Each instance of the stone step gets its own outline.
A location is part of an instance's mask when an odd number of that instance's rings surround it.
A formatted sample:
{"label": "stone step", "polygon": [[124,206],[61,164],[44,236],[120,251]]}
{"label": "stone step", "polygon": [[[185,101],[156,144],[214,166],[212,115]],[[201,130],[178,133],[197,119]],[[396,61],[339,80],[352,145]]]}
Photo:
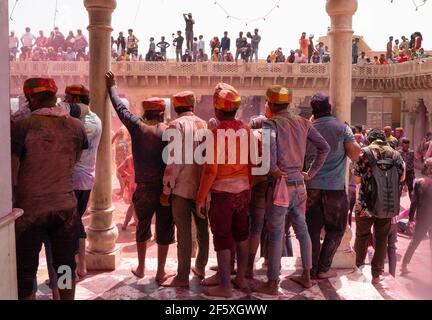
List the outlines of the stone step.
{"label": "stone step", "polygon": [[[370,300],[388,300],[411,299],[403,294],[404,291],[395,279],[390,276],[385,276],[383,282],[378,285],[371,285],[371,279],[370,266],[366,265],[360,269],[351,269],[337,270],[338,277],[325,280],[319,280],[311,289],[305,289],[288,279],[292,275],[301,273],[301,259],[296,257],[282,257],[279,297],[269,296],[255,293],[250,290],[234,290],[234,294],[231,300],[247,299],[270,300]],[[154,280],[157,267],[157,258],[150,258],[146,260],[146,277],[138,280],[130,271],[137,261],[133,258],[122,258],[119,268],[115,271],[102,273],[92,272],[83,280],[77,284],[76,299],[82,300],[105,299],[103,300],[145,299],[181,300],[211,299],[203,294],[203,287],[199,284],[199,280],[191,272],[189,289],[179,288],[164,288],[157,285]],[[38,278],[38,299],[50,299],[50,291],[44,282],[47,278],[46,265],[42,258]],[[263,259],[259,259],[256,263],[255,280],[248,281],[250,286],[254,286],[258,281],[266,281],[266,269],[262,267]],[[175,272],[177,267],[177,260],[173,258],[167,258],[166,271]],[[208,268],[217,264],[216,258],[211,257],[207,265],[206,271],[207,277],[215,273]]]}

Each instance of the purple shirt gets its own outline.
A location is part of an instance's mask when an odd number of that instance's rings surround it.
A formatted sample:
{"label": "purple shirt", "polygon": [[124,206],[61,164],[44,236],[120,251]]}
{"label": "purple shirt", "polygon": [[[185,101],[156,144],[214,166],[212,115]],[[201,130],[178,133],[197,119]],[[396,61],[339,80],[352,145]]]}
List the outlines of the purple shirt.
{"label": "purple shirt", "polygon": [[317,149],[316,157],[308,172],[310,178],[313,178],[325,161],[330,148],[326,141],[312,125],[309,121],[299,116],[291,115],[289,111],[285,111],[277,114],[263,123],[263,130],[270,129],[270,170],[275,172],[278,168],[289,181],[302,181],[303,177],[302,172],[306,150],[306,146],[308,141],[312,143]]}

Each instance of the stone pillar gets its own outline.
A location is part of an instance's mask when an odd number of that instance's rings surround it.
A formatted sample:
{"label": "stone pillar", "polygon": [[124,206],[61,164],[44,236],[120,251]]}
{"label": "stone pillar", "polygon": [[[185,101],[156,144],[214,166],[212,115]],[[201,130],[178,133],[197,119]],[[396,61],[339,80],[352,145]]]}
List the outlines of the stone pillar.
{"label": "stone pillar", "polygon": [[103,126],[102,135],[98,151],[97,158],[95,184],[93,189],[90,210],[91,217],[89,227],[87,231],[88,241],[86,261],[88,270],[113,270],[118,266],[120,258],[120,247],[115,245],[118,235],[118,231],[113,221],[112,191],[111,150],[111,107],[105,84],[105,73],[110,70],[111,56],[111,35],[112,29],[111,25],[112,13],[116,7],[116,0],[83,0],[89,15],[89,28],[90,60],[89,81],[91,100],[91,108],[101,119]]}
{"label": "stone pillar", "polygon": [[326,9],[328,14],[331,18],[331,29],[329,33],[330,39],[331,56],[330,69],[330,97],[333,109],[333,114],[340,120],[350,122],[351,114],[352,78],[352,37],[353,33],[352,26],[352,17],[357,9],[357,0],[327,0]]}
{"label": "stone pillar", "polygon": [[[352,37],[353,33],[352,26],[352,18],[357,10],[357,0],[327,0],[326,7],[327,12],[331,19],[331,29],[329,33],[330,39],[330,46],[332,55],[330,65],[330,97],[334,115],[342,122],[351,122],[352,86]],[[348,225],[341,243],[335,255],[332,268],[355,268],[355,253],[352,249],[350,242],[352,235],[352,231]]]}
{"label": "stone pillar", "polygon": [[8,15],[8,1],[1,1],[0,4],[0,111],[2,115],[0,118],[0,199],[0,268],[1,272],[0,279],[0,300],[14,300],[18,299],[17,288],[16,260],[15,237],[15,220],[22,214],[22,210],[12,210],[11,166],[10,147],[10,124],[9,77],[9,67],[8,24],[9,20]]}

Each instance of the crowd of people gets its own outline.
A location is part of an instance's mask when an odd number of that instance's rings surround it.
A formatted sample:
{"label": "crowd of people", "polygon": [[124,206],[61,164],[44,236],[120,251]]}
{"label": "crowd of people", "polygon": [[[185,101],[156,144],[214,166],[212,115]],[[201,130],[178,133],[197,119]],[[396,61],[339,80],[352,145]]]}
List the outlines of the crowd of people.
{"label": "crowd of people", "polygon": [[[200,279],[207,295],[221,297],[232,297],[232,286],[245,290],[253,278],[257,251],[260,245],[267,269],[267,281],[253,285],[251,290],[272,295],[278,294],[282,252],[292,255],[290,228],[294,229],[299,245],[303,272],[290,278],[305,288],[309,288],[317,281],[338,276],[331,267],[334,256],[354,212],[356,229],[355,247],[357,268],[364,266],[369,244],[373,245],[372,284],[381,282],[386,256],[389,261],[389,274],[396,276],[396,244],[398,231],[414,234],[403,259],[400,272],[407,273],[411,257],[426,233],[432,231],[432,216],[429,209],[432,190],[432,135],[428,135],[416,152],[412,151],[402,128],[375,128],[367,130],[362,126],[352,127],[334,118],[328,97],[318,93],[312,97],[310,105],[313,116],[307,120],[288,111],[293,98],[293,91],[275,84],[266,90],[265,114],[252,118],[249,124],[236,118],[241,102],[241,94],[229,84],[219,83],[214,90],[213,105],[215,117],[206,122],[195,115],[196,101],[194,92],[184,91],[174,94],[171,100],[177,117],[169,123],[164,122],[165,100],[155,97],[142,101],[142,117],[133,114],[119,97],[114,74],[109,71],[106,75],[106,85],[113,107],[124,127],[111,138],[115,146],[117,170],[122,195],[130,205],[123,226],[124,230],[134,215],[136,220],[136,241],[138,264],[131,272],[138,278],[144,277],[147,245],[152,236],[151,228],[152,218],[156,216],[156,241],[158,248],[158,268],[155,281],[163,287],[188,287],[190,271]],[[18,290],[20,299],[34,299],[39,252],[44,242],[53,296],[62,299],[73,299],[76,279],[87,275],[84,255],[86,232],[81,219],[86,210],[94,181],[97,151],[102,129],[102,122],[90,109],[89,90],[80,84],[66,87],[64,103],[57,103],[57,87],[53,79],[33,78],[25,81],[23,90],[28,103],[11,117],[11,145],[14,207],[23,208],[25,213],[16,221],[16,237]],[[214,143],[214,160],[206,149],[206,161],[167,162],[165,150],[170,144],[162,137],[173,130],[179,134],[177,144],[193,148],[180,148],[180,159],[186,159],[189,154],[196,155],[209,138],[219,136],[220,131],[232,130],[237,134],[231,142],[227,136],[224,144]],[[220,160],[219,154],[230,154],[232,147],[238,156],[243,152],[242,131],[248,139],[257,138],[259,150],[248,149],[245,163],[240,157]],[[208,278],[205,271],[209,254],[209,228],[212,233],[217,259],[216,273]],[[177,241],[178,273],[172,274],[164,269],[169,247]],[[60,266],[72,269],[73,287],[56,287],[57,278],[62,275]],[[412,202],[409,211],[400,213],[400,197],[406,184]],[[259,156],[269,155],[269,168],[266,172],[254,173]],[[415,180],[414,158],[423,159],[425,176]],[[347,194],[346,182],[347,158],[350,162],[351,179]],[[196,262],[191,266],[194,236],[197,243]],[[195,137],[191,145],[187,137]],[[56,166],[52,166],[52,159],[56,159]]]}
{"label": "crowd of people", "polygon": [[[111,37],[112,57],[113,61],[167,61],[167,49],[172,46],[177,62],[238,62],[239,58],[245,62],[257,62],[261,39],[258,28],[245,34],[241,31],[235,41],[235,48],[232,49],[231,41],[226,30],[220,40],[216,35],[209,42],[209,54],[206,53],[206,45],[203,35],[194,36],[194,20],[191,13],[183,15],[186,25],[184,37],[180,30],[172,34],[172,43],[168,42],[163,35],[158,42],[154,37],[150,37],[147,53],[143,54],[139,51],[140,40],[135,35],[133,29],[129,29],[126,37],[123,32],[119,32],[117,38]],[[42,30],[37,37],[33,35],[30,28],[26,28],[25,32],[19,40],[12,30],[9,37],[10,60],[55,61],[80,61],[89,59],[88,41],[79,28],[76,33],[70,30],[66,38],[57,26],[47,38]],[[370,64],[377,65],[400,63],[413,60],[421,60],[431,57],[422,47],[423,38],[420,32],[414,32],[409,39],[402,35],[401,40],[390,37],[386,49],[386,53],[379,56],[368,57],[364,51],[359,52],[359,37],[352,40],[352,63],[361,66]],[[322,41],[314,41],[315,36],[311,34],[307,37],[304,31],[299,40],[299,49],[290,50],[290,54],[284,55],[281,46],[268,55],[266,61],[270,63],[330,63],[330,50]]]}
{"label": "crowd of people", "polygon": [[372,64],[373,65],[381,65],[401,63],[409,61],[422,61],[422,60],[430,57],[430,55],[426,52],[422,46],[423,40],[422,34],[419,32],[414,32],[411,36],[409,41],[405,36],[402,36],[400,40],[390,36],[386,46],[386,53],[374,56],[373,58],[367,57],[365,52],[363,51],[359,54],[359,38],[354,38],[352,45],[352,63],[361,66]]}
{"label": "crowd of people", "polygon": [[39,35],[37,37],[31,32],[31,28],[27,27],[24,33],[19,40],[14,31],[11,31],[9,38],[9,44],[10,60],[31,61],[82,61],[90,59],[87,51],[88,41],[81,29],[77,30],[76,34],[71,30],[66,37],[56,26],[49,36],[45,36],[44,31],[39,31]]}
{"label": "crowd of people", "polygon": [[273,51],[268,55],[267,60],[268,63],[314,63],[314,64],[321,63],[330,63],[330,54],[328,46],[325,46],[324,42],[319,41],[315,45],[314,39],[315,35],[311,34],[307,37],[305,32],[303,32],[299,40],[299,49],[294,50],[290,50],[290,54],[286,56],[283,53],[281,47]]}
{"label": "crowd of people", "polygon": [[155,42],[154,36],[149,39],[149,46],[146,55],[139,54],[138,45],[139,39],[133,35],[133,29],[128,30],[129,34],[126,39],[121,31],[117,39],[112,38],[112,44],[116,46],[112,51],[112,56],[114,60],[121,61],[167,61],[167,49],[172,46],[176,57],[176,62],[204,62],[208,61],[217,62],[231,62],[238,61],[239,57],[245,62],[252,61],[253,57],[258,62],[258,54],[259,44],[261,40],[258,29],[254,29],[254,34],[247,32],[246,37],[240,32],[235,44],[236,48],[234,55],[231,51],[231,40],[228,36],[228,32],[224,31],[224,36],[220,39],[216,35],[209,41],[210,50],[208,55],[206,52],[206,45],[203,35],[194,36],[193,27],[195,23],[191,13],[183,15],[185,20],[186,25],[185,38],[180,30],[172,34],[172,43],[167,42],[163,35],[159,42]]}

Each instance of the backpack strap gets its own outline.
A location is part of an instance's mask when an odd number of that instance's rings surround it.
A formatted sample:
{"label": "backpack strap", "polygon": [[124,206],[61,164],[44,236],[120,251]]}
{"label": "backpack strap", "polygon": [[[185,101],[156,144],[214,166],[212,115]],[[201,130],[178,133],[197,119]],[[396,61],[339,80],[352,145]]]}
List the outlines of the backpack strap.
{"label": "backpack strap", "polygon": [[367,157],[370,165],[372,167],[376,166],[377,162],[374,155],[370,148],[371,147],[364,147],[363,150]]}

